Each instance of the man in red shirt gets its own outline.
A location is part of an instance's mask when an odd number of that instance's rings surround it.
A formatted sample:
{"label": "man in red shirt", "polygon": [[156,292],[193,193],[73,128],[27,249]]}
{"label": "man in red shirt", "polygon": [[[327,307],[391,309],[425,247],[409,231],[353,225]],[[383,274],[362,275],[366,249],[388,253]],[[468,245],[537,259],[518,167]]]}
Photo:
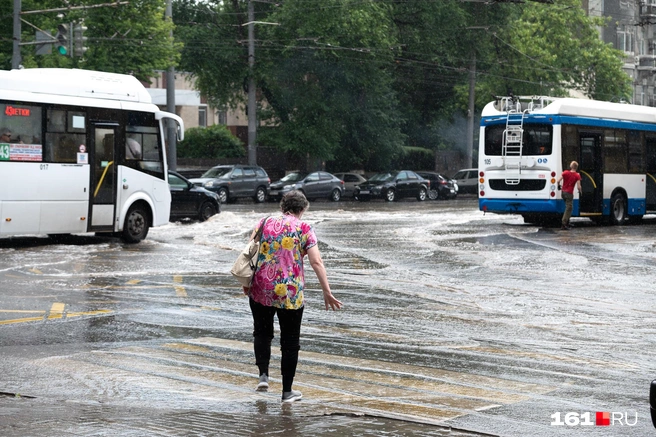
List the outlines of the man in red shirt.
{"label": "man in red shirt", "polygon": [[578,190],[579,196],[581,195],[581,177],[578,172],[577,174],[578,164],[575,160],[570,163],[570,170],[565,170],[561,175],[557,182],[560,189],[562,181],[562,197],[565,202],[565,210],[562,219],[562,224],[561,229],[566,230],[572,229],[569,223],[573,207],[574,189],[575,185]]}

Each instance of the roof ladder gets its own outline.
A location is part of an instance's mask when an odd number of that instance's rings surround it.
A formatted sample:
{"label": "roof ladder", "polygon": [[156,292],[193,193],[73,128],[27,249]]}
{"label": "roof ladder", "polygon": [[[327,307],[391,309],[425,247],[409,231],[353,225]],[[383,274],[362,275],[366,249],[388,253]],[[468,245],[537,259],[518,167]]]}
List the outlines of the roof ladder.
{"label": "roof ladder", "polygon": [[520,110],[510,109],[507,114],[506,128],[503,134],[502,145],[502,153],[506,174],[505,183],[508,185],[518,185],[520,181],[521,171],[521,163],[523,144],[523,124],[525,113]]}

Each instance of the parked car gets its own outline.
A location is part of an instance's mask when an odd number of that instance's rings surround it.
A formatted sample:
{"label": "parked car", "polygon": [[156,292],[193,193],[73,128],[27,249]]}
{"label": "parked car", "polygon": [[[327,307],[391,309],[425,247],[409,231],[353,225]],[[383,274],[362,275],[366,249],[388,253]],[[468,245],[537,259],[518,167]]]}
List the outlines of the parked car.
{"label": "parked car", "polygon": [[474,168],[468,169],[462,169],[457,172],[453,177],[458,185],[460,193],[472,193],[474,194],[478,192],[478,184],[479,186],[478,177],[478,169]]}
{"label": "parked car", "polygon": [[334,173],[335,176],[343,181],[344,181],[344,197],[353,197],[355,190],[356,186],[366,182],[366,178],[359,174],[355,173]]}
{"label": "parked car", "polygon": [[412,171],[406,170],[375,174],[366,182],[356,187],[355,198],[359,200],[368,200],[372,198],[383,198],[390,202],[403,197],[415,197],[421,201],[425,200],[428,194],[430,182]]}
{"label": "parked car", "polygon": [[218,194],[222,204],[239,198],[252,197],[256,202],[260,203],[265,201],[269,191],[270,183],[270,178],[264,169],[258,166],[236,165],[220,165],[212,168],[207,171],[199,178],[189,179],[195,185],[203,187]]}
{"label": "parked car", "polygon": [[344,182],[330,173],[319,171],[311,173],[295,172],[290,173],[278,181],[272,183],[269,195],[272,199],[278,200],[286,193],[292,190],[298,190],[303,192],[308,199],[325,198],[329,198],[334,201],[339,201],[343,195],[344,189]]}
{"label": "parked car", "polygon": [[215,193],[205,189],[206,188],[196,186],[179,173],[170,170],[168,173],[171,196],[171,208],[169,220],[190,218],[203,221],[220,212],[220,205],[219,196]]}
{"label": "parked car", "polygon": [[418,175],[430,181],[430,187],[428,193],[429,200],[446,199],[453,199],[457,197],[459,188],[455,181],[437,172],[417,172]]}

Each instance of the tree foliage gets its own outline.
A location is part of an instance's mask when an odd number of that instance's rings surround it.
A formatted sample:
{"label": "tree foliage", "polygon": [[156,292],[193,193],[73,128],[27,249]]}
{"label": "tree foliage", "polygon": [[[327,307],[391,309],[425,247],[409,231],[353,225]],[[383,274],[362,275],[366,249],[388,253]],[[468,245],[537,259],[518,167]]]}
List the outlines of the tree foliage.
{"label": "tree foliage", "polygon": [[[166,0],[135,0],[123,5],[83,9],[73,9],[63,12],[46,12],[25,15],[23,18],[32,25],[56,35],[58,25],[66,23],[83,23],[87,28],[86,33],[88,50],[82,58],[59,55],[54,49],[52,55],[36,56],[34,46],[26,45],[21,48],[22,64],[25,68],[48,67],[81,68],[101,71],[131,74],[142,80],[146,80],[153,76],[156,70],[163,70],[177,63],[182,46],[175,43],[170,35],[174,23],[164,18]],[[0,26],[0,67],[6,69],[11,68],[12,41],[12,18],[13,4],[12,0],[0,0],[0,10],[5,11]],[[22,11],[43,11],[71,6],[90,6],[100,4],[98,0],[80,0],[73,2],[62,0],[22,0]],[[35,40],[35,28],[23,22],[22,27],[21,40],[27,42]],[[74,37],[72,28],[69,37]]]}
{"label": "tree foliage", "polygon": [[258,84],[259,117],[267,126],[259,130],[259,142],[305,157],[328,161],[330,169],[341,170],[358,167],[376,171],[390,165],[403,154],[403,145],[434,149],[448,144],[455,148],[458,136],[446,135],[446,127],[467,115],[469,70],[475,65],[477,108],[481,107],[494,96],[510,93],[563,95],[572,88],[594,98],[610,100],[629,96],[629,79],[622,71],[622,54],[600,41],[597,27],[606,23],[586,16],[577,0],[556,0],[552,3],[477,3],[455,0],[402,2],[391,0],[288,0],[278,3],[256,3],[255,69],[251,72],[248,65],[247,0],[214,1],[178,0],[175,11],[178,37],[185,42],[181,66],[193,74],[202,92],[216,104],[243,105],[247,83],[251,73]]}
{"label": "tree foliage", "polygon": [[[255,65],[251,71],[248,54],[248,0],[174,0],[175,43],[170,36],[172,24],[163,17],[166,0],[131,0],[127,5],[67,11],[59,18],[55,12],[24,16],[31,24],[55,34],[58,23],[83,21],[88,28],[89,50],[82,59],[57,55],[35,56],[33,46],[21,47],[24,67],[74,67],[133,74],[142,80],[180,61],[180,68],[191,73],[197,87],[214,107],[245,107],[247,85],[251,76],[257,84],[259,119],[265,124],[258,131],[259,142],[303,159],[323,160],[332,171],[362,168],[372,171],[394,166],[404,147],[453,148],[464,146],[466,136],[450,134],[467,116],[470,70],[476,69],[475,95],[477,111],[495,95],[528,94],[566,95],[572,89],[599,100],[617,100],[630,98],[630,79],[622,70],[623,54],[600,41],[598,27],[609,25],[603,19],[585,16],[579,0],[555,0],[551,2],[475,2],[463,0],[418,1],[378,0],[286,0],[282,2],[255,2]],[[0,0],[3,19],[0,23],[0,68],[11,68],[12,0]],[[23,11],[98,4],[96,0],[23,0]],[[34,40],[34,29],[23,23],[22,41]]]}
{"label": "tree foliage", "polygon": [[219,125],[213,125],[206,128],[204,127],[190,128],[185,131],[185,139],[178,143],[177,152],[178,157],[185,158],[215,158],[217,159],[243,157],[246,153],[241,141],[230,132],[225,126]]}

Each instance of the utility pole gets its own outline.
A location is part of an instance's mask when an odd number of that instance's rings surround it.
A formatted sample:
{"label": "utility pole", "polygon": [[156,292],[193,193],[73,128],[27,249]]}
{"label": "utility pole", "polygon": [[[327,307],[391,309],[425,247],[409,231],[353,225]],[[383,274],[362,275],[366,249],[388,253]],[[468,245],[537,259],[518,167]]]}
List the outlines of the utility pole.
{"label": "utility pole", "polygon": [[[168,168],[174,171],[177,169],[177,130],[173,120],[168,120],[167,141]],[[167,95],[167,111],[174,114],[176,113],[175,98],[175,67],[172,66],[167,69],[166,97]],[[165,15],[168,18],[172,21],[172,0],[167,0]],[[171,40],[173,37],[173,31],[171,30],[170,34]]]}
{"label": "utility pole", "polygon": [[19,69],[22,61],[20,51],[21,33],[21,23],[20,19],[21,9],[21,0],[14,0],[13,3],[14,8],[13,15],[13,41],[12,64],[12,69]]}
{"label": "utility pole", "polygon": [[247,113],[248,117],[248,161],[249,165],[257,165],[257,145],[256,141],[257,129],[257,121],[256,92],[254,74],[255,55],[254,38],[254,9],[253,0],[248,0],[248,50],[249,72],[248,95]]}
{"label": "utility pole", "polygon": [[467,153],[466,151],[467,166],[478,167],[473,162],[474,134],[475,99],[476,68],[476,55],[474,51],[472,55],[469,72],[469,100],[467,126]]}

